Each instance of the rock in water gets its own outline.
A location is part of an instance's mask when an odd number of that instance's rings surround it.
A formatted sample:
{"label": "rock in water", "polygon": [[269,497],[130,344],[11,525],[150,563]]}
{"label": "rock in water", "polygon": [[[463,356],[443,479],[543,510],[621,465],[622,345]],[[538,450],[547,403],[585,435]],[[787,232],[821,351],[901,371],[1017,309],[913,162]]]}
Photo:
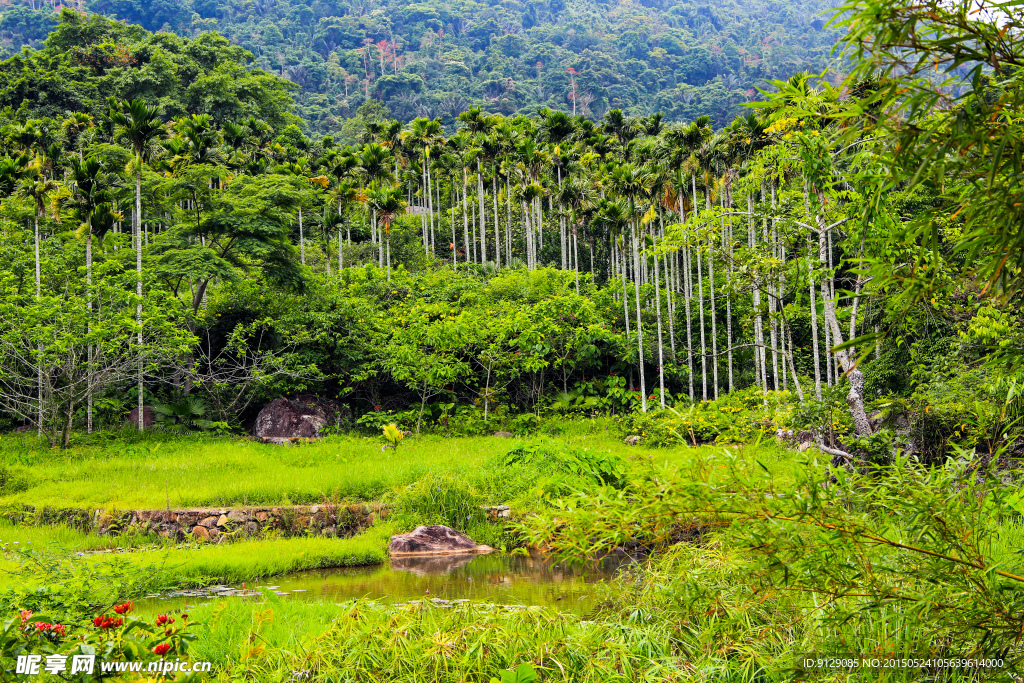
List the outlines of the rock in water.
{"label": "rock in water", "polygon": [[264,441],[279,443],[288,439],[317,438],[324,427],[335,422],[338,418],[340,407],[337,402],[327,399],[322,399],[309,395],[301,395],[291,399],[279,397],[263,408],[257,416],[254,427],[254,435]]}
{"label": "rock in water", "polygon": [[455,530],[443,525],[433,525],[431,526],[421,526],[409,533],[392,536],[389,545],[389,550],[392,557],[400,557],[418,555],[480,554],[492,552],[492,548],[485,545],[479,545],[467,536]]}

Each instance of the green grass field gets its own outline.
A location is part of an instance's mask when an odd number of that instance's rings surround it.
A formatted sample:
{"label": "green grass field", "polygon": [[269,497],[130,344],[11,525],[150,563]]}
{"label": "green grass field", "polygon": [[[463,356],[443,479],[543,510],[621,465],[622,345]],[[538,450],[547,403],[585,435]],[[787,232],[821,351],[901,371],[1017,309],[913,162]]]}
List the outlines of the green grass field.
{"label": "green grass field", "polygon": [[[0,506],[21,505],[117,509],[150,509],[242,505],[314,504],[329,500],[375,500],[392,490],[419,480],[428,472],[455,472],[476,483],[485,475],[493,459],[524,440],[495,437],[453,438],[425,436],[406,439],[396,451],[381,452],[381,441],[375,438],[330,437],[316,443],[285,447],[256,443],[248,440],[187,438],[139,443],[81,446],[63,451],[42,451],[18,445],[12,438],[0,443],[0,464],[7,469],[9,484],[0,490]],[[723,451],[714,447],[647,448],[624,445],[606,420],[585,420],[574,425],[555,440],[574,446],[618,454],[638,468],[669,465],[685,468],[695,457]],[[740,448],[741,455],[757,458],[783,480],[788,478],[793,458],[774,446]],[[497,505],[507,500],[487,500]]]}
{"label": "green grass field", "polygon": [[[353,538],[267,537],[214,544],[176,544],[150,536],[101,537],[61,527],[37,527],[0,520],[0,596],[9,611],[46,604],[88,627],[92,615],[116,602],[175,587],[250,581],[306,569],[378,564],[385,561],[388,536],[480,504],[510,503],[516,516],[565,513],[553,499],[585,490],[588,496],[619,495],[582,473],[545,462],[511,464],[502,457],[518,446],[542,443],[546,449],[583,448],[610,456],[622,466],[630,504],[645,495],[653,478],[695,482],[728,496],[794,491],[801,471],[819,475],[826,459],[761,443],[737,447],[657,448],[625,446],[609,420],[569,422],[559,434],[526,439],[413,437],[383,454],[375,437],[331,437],[310,445],[278,447],[231,439],[150,437],[50,451],[12,438],[0,443],[4,472],[0,506],[139,508],[304,503],[346,499],[383,501],[393,513]],[[325,680],[344,680],[350,671],[367,681],[486,681],[532,654],[544,679],[585,681],[684,680],[697,661],[706,680],[786,680],[794,655],[833,641],[829,611],[812,596],[761,585],[754,576],[766,570],[721,532],[701,543],[677,543],[638,572],[602,589],[599,612],[584,618],[541,607],[523,610],[483,608],[471,614],[369,601],[287,600],[269,594],[252,599],[204,600],[188,608],[198,625],[194,657],[216,662],[215,680],[284,680],[309,669]],[[929,646],[904,611],[892,606],[844,633],[861,650],[893,647],[911,653]],[[987,545],[988,554],[1006,570],[1017,571],[1024,528],[1016,518],[990,521],[996,531]],[[470,536],[496,546],[511,539],[501,525],[475,521]],[[911,542],[899,519],[883,515],[875,521],[877,532]],[[918,680],[910,672],[886,680]],[[796,528],[784,524],[775,530],[784,536]]]}

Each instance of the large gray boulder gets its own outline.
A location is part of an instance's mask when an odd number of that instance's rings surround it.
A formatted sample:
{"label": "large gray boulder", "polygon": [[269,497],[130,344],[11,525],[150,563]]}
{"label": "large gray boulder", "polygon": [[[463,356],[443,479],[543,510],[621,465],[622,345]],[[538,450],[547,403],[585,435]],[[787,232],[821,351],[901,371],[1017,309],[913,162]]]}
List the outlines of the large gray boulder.
{"label": "large gray boulder", "polygon": [[401,557],[421,555],[435,555],[480,554],[492,552],[494,548],[484,545],[480,545],[462,533],[443,525],[433,525],[431,526],[420,526],[408,533],[392,536],[389,545],[389,550],[392,557]]}

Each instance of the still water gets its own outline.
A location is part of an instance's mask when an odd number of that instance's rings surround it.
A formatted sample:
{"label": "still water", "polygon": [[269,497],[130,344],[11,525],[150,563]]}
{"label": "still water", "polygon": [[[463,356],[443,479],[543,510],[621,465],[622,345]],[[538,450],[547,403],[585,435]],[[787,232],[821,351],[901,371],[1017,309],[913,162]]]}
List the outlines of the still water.
{"label": "still water", "polygon": [[508,604],[551,606],[563,612],[586,614],[596,605],[595,585],[610,580],[631,560],[613,559],[571,566],[526,556],[489,554],[392,559],[383,565],[297,572],[262,580],[255,585],[221,586],[149,597],[135,602],[141,612],[185,609],[191,605],[212,600],[263,600],[264,596],[252,588],[267,588],[288,599],[340,602],[355,598],[370,598],[392,603],[402,603],[414,600],[462,600]]}

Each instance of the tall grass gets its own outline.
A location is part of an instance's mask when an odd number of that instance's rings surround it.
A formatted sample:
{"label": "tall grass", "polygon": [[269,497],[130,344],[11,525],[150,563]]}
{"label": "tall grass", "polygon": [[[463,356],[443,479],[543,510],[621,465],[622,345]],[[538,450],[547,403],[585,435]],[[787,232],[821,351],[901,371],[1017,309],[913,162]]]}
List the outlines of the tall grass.
{"label": "tall grass", "polygon": [[[312,569],[380,564],[386,559],[385,545],[391,529],[385,525],[373,527],[361,535],[344,539],[317,537],[257,540],[215,545],[174,547],[134,553],[126,556],[126,561],[139,572],[168,571],[181,586],[217,583],[233,583],[297,571]],[[95,562],[107,561],[102,555],[89,559]]]}
{"label": "tall grass", "polygon": [[[0,506],[19,505],[120,509],[149,509],[241,505],[314,504],[327,499],[373,500],[396,487],[412,484],[429,472],[463,473],[484,492],[491,489],[496,497],[482,502],[489,504],[505,503],[515,492],[501,484],[507,473],[488,471],[488,463],[520,441],[494,437],[449,438],[426,436],[405,440],[397,450],[382,451],[379,439],[347,436],[326,438],[315,443],[286,447],[260,444],[253,441],[194,437],[178,439],[86,445],[64,451],[6,448],[17,441],[9,437],[0,442],[0,465],[8,467],[18,484],[15,491],[0,489]],[[570,422],[558,440],[574,446],[612,452],[633,463],[637,476],[642,478],[644,469],[659,465],[683,466],[710,449],[681,446],[662,449],[624,446],[613,429],[593,429],[590,424]],[[761,446],[743,451],[758,455],[768,467],[784,473],[790,462],[773,448]],[[483,486],[482,477],[495,476],[495,486]]]}

